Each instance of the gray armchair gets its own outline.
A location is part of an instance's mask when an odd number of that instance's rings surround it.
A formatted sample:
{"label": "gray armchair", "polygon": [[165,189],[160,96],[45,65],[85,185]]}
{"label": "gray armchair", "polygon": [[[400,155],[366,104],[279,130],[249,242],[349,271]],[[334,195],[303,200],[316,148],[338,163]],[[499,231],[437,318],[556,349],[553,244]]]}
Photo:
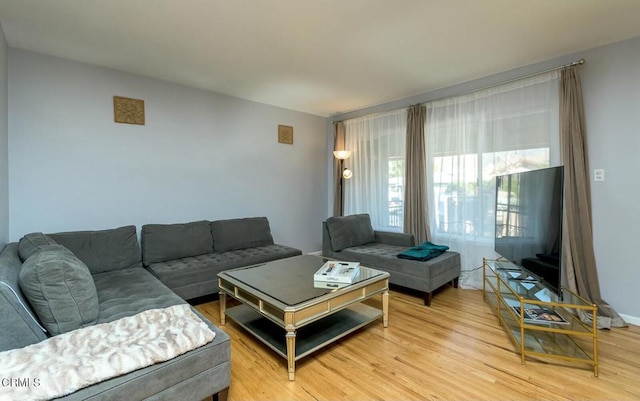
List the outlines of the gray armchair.
{"label": "gray armchair", "polygon": [[323,256],[339,260],[360,262],[364,266],[370,267],[390,273],[390,283],[407,288],[424,292],[424,304],[430,307],[433,291],[451,282],[456,289],[461,269],[460,264],[460,255],[455,252],[448,251],[437,257],[424,262],[397,258],[398,254],[415,245],[414,235],[373,230],[368,213],[342,217],[332,217],[323,222],[323,233],[322,250]]}

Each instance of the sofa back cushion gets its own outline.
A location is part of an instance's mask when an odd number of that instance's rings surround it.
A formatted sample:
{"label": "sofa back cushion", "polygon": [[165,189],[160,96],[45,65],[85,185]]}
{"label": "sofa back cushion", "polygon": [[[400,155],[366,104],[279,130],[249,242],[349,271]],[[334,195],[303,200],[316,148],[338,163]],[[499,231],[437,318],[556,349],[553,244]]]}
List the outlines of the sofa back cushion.
{"label": "sofa back cushion", "polygon": [[211,230],[214,242],[214,250],[217,252],[223,252],[260,246],[273,245],[274,243],[270,230],[269,220],[265,217],[252,217],[250,218],[244,218],[221,220],[211,222]]}
{"label": "sofa back cushion", "polygon": [[37,319],[36,315],[31,309],[19,285],[19,273],[21,269],[22,263],[18,253],[18,243],[14,242],[6,245],[0,254],[0,319],[3,328],[0,337],[0,352],[11,349],[20,348],[47,339],[44,328]]}
{"label": "sofa back cushion", "polygon": [[141,232],[142,253],[143,263],[147,266],[153,263],[157,263],[166,261],[212,253],[213,249],[213,240],[208,222],[204,220],[180,224],[148,224],[143,226]]}
{"label": "sofa back cushion", "polygon": [[47,235],[57,243],[62,245],[75,254],[89,269],[92,274],[123,269],[141,265],[141,255],[135,225],[130,225],[112,229],[93,231],[81,231],[57,233]]}
{"label": "sofa back cushion", "polygon": [[20,259],[24,262],[31,256],[37,252],[42,246],[50,245],[54,245],[57,243],[55,241],[46,235],[40,232],[35,232],[26,235],[20,239],[18,248]]}
{"label": "sofa back cushion", "polygon": [[369,214],[357,214],[348,216],[336,217],[331,217],[326,220],[327,227],[331,243],[332,251],[337,252],[349,247],[357,246],[367,244],[375,241],[374,231],[371,224]]}
{"label": "sofa back cushion", "polygon": [[97,291],[91,274],[87,266],[70,251],[61,245],[49,245],[44,247],[25,261],[20,271],[19,278],[20,288],[26,296],[42,323],[53,336],[97,323],[99,309]]}

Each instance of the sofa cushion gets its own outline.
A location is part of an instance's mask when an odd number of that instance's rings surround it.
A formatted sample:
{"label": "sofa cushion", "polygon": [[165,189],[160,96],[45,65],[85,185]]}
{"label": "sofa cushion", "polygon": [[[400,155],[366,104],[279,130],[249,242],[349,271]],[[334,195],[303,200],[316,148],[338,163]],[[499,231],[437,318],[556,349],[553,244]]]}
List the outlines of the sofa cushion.
{"label": "sofa cushion", "polygon": [[26,235],[20,239],[18,249],[19,254],[20,258],[23,262],[38,251],[42,246],[49,245],[54,245],[57,243],[55,241],[46,235],[40,232],[35,232]]}
{"label": "sofa cushion", "polygon": [[128,316],[132,316],[140,312],[151,309],[164,308],[184,303],[182,299],[174,293],[143,267],[137,267],[129,269],[102,273],[93,276],[99,302],[98,307],[98,324],[109,322]]}
{"label": "sofa cushion", "polygon": [[42,323],[52,335],[56,335],[80,328],[95,324],[98,318],[98,298],[94,282],[87,266],[70,251],[61,245],[48,245],[26,260],[20,271],[19,280],[20,286]]}
{"label": "sofa cushion", "polygon": [[213,294],[218,292],[217,274],[225,270],[296,256],[303,254],[300,250],[280,244],[273,244],[218,253],[218,252],[186,258],[171,260],[153,264],[148,267],[160,280],[183,299],[190,299],[202,296]]}
{"label": "sofa cushion", "polygon": [[367,244],[375,241],[374,231],[371,224],[369,214],[357,214],[340,217],[331,217],[326,220],[327,227],[333,251],[337,252],[349,247]]}
{"label": "sofa cushion", "polygon": [[143,261],[146,266],[151,264],[180,258],[196,256],[213,252],[213,238],[210,231],[209,222],[204,220],[181,224],[148,224],[143,226],[141,231],[142,253]]}
{"label": "sofa cushion", "polygon": [[76,255],[89,269],[92,274],[128,268],[141,265],[141,255],[135,225],[130,225],[112,229],[93,231],[79,231],[48,234],[51,239],[64,246]]}
{"label": "sofa cushion", "polygon": [[242,249],[260,246],[273,245],[274,243],[270,230],[269,222],[266,217],[253,217],[249,218],[245,218],[221,220],[211,222],[211,230],[214,242],[214,250],[217,252],[222,252]]}

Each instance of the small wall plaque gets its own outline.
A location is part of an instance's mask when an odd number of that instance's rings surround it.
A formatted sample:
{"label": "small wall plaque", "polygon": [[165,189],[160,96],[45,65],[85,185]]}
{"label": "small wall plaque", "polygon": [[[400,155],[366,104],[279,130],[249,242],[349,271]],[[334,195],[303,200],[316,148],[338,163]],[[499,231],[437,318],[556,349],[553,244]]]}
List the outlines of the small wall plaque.
{"label": "small wall plaque", "polygon": [[114,121],[118,123],[122,123],[140,125],[145,125],[145,118],[144,101],[142,100],[115,96],[113,97],[114,109]]}
{"label": "small wall plaque", "polygon": [[293,126],[278,125],[278,142],[280,143],[289,144],[293,144]]}

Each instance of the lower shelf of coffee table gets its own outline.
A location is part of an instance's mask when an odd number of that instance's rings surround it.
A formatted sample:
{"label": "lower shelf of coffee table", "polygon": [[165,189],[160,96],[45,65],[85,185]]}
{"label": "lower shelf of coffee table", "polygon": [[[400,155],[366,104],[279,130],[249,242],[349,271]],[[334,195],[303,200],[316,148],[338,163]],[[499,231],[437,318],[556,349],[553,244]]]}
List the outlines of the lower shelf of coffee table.
{"label": "lower shelf of coffee table", "polygon": [[[296,333],[296,341],[295,360],[302,358],[319,349],[357,330],[382,316],[382,311],[361,303],[349,307],[298,329]],[[272,349],[286,360],[286,330],[260,314],[248,306],[244,305],[239,305],[226,310],[226,316],[242,327]]]}

